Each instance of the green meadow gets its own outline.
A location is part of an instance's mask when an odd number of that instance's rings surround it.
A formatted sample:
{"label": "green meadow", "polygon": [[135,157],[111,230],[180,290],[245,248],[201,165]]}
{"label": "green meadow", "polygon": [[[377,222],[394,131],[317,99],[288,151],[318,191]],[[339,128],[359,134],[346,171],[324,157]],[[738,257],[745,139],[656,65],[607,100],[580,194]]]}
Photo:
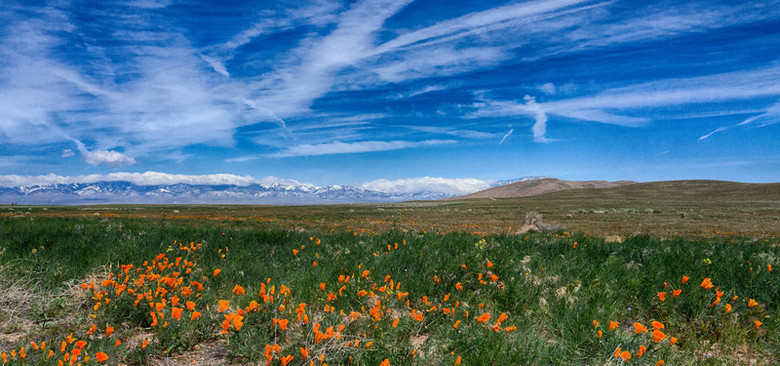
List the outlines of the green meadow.
{"label": "green meadow", "polygon": [[245,215],[227,215],[218,208],[200,208],[201,214],[187,216],[188,207],[121,207],[113,210],[89,208],[31,208],[32,214],[4,215],[0,222],[0,365],[182,364],[269,365],[619,365],[692,365],[777,364],[780,350],[779,324],[780,273],[770,267],[780,265],[780,241],[777,236],[709,235],[612,235],[605,241],[606,233],[564,232],[519,234],[470,230],[446,230],[416,227],[395,213],[376,210],[377,206],[354,206],[377,216],[358,219],[375,226],[362,230],[351,224],[328,226],[324,221],[341,222],[337,215],[325,215],[321,226],[304,228],[292,219],[299,208],[277,208],[288,216],[252,218],[253,207],[240,208]]}

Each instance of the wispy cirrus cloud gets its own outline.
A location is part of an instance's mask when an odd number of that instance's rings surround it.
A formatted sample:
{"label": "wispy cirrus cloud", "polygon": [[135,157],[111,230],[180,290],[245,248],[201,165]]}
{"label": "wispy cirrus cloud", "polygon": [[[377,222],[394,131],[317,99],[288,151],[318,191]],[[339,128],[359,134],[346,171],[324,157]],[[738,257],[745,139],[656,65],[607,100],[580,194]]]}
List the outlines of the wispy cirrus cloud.
{"label": "wispy cirrus cloud", "polygon": [[[780,96],[780,67],[769,67],[756,70],[725,73],[688,78],[667,79],[610,89],[596,94],[538,103],[530,96],[525,97],[524,104],[518,101],[494,100],[479,94],[481,102],[474,105],[475,111],[469,116],[473,118],[490,116],[497,117],[525,116],[535,119],[532,129],[535,142],[547,142],[546,132],[547,116],[551,115],[627,127],[640,127],[652,121],[648,118],[625,115],[635,113],[640,114],[644,108],[669,108],[684,105],[746,100],[776,96]],[[768,107],[760,114],[739,124],[751,123],[757,119],[777,117],[779,108],[775,105]],[[705,139],[715,133],[724,131],[728,128],[723,127],[703,136],[699,140]],[[689,114],[681,117],[690,118]]]}
{"label": "wispy cirrus cloud", "polygon": [[290,147],[280,152],[270,155],[273,157],[285,157],[310,156],[361,153],[387,151],[429,146],[433,146],[449,144],[453,144],[458,141],[452,140],[438,140],[406,141],[395,140],[393,141],[376,141],[338,142],[332,142],[320,144],[303,144]]}

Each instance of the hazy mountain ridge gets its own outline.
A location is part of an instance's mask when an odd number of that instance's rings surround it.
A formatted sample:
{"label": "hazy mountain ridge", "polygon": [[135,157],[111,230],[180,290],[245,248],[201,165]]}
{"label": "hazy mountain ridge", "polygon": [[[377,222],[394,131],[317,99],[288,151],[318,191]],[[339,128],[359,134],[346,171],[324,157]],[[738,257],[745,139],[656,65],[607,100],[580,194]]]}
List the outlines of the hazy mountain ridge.
{"label": "hazy mountain ridge", "polygon": [[575,189],[588,189],[609,188],[637,183],[632,181],[617,181],[613,182],[597,180],[587,181],[569,181],[553,178],[535,177],[535,179],[521,180],[465,195],[446,198],[450,200],[461,199],[492,198],[511,198],[532,196]]}
{"label": "hazy mountain ridge", "polygon": [[309,204],[394,202],[410,200],[432,200],[445,198],[451,195],[435,192],[429,192],[398,194],[380,192],[343,185],[316,186],[311,184],[252,184],[247,186],[231,185],[198,185],[182,183],[169,185],[139,185],[129,182],[111,181],[105,182],[62,184],[51,184],[11,187],[0,187],[0,203],[33,204],[165,204],[213,203],[240,204]]}

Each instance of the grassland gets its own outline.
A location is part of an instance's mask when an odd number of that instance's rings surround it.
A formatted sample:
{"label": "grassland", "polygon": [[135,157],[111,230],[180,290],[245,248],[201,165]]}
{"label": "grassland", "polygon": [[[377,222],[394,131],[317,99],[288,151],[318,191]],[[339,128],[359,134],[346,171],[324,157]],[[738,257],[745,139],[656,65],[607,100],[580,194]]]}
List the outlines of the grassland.
{"label": "grassland", "polygon": [[[584,192],[561,192],[543,197],[518,199],[376,205],[295,207],[145,206],[93,207],[0,207],[0,344],[0,365],[115,364],[169,364],[410,365],[597,365],[607,364],[668,365],[777,364],[780,350],[779,327],[780,280],[772,269],[780,259],[777,217],[780,211],[774,192],[713,195],[711,189],[697,195],[695,185],[682,197],[679,185],[666,192],[639,186]],[[568,232],[514,235],[526,210],[543,212],[545,219],[568,226]]]}

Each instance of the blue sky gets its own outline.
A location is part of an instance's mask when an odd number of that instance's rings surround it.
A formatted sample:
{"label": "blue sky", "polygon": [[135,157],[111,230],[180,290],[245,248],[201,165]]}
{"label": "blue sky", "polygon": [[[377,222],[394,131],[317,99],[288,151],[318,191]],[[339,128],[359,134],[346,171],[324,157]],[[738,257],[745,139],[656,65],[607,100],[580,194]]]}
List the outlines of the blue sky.
{"label": "blue sky", "polygon": [[490,180],[539,175],[575,180],[599,179],[643,181],[698,178],[758,182],[780,182],[780,2],[658,1],[390,1],[386,0],[334,1],[8,1],[0,4],[0,176],[79,176],[153,172],[190,176],[222,175],[259,177],[273,176],[318,184],[359,184],[380,180],[399,183],[424,177]]}

